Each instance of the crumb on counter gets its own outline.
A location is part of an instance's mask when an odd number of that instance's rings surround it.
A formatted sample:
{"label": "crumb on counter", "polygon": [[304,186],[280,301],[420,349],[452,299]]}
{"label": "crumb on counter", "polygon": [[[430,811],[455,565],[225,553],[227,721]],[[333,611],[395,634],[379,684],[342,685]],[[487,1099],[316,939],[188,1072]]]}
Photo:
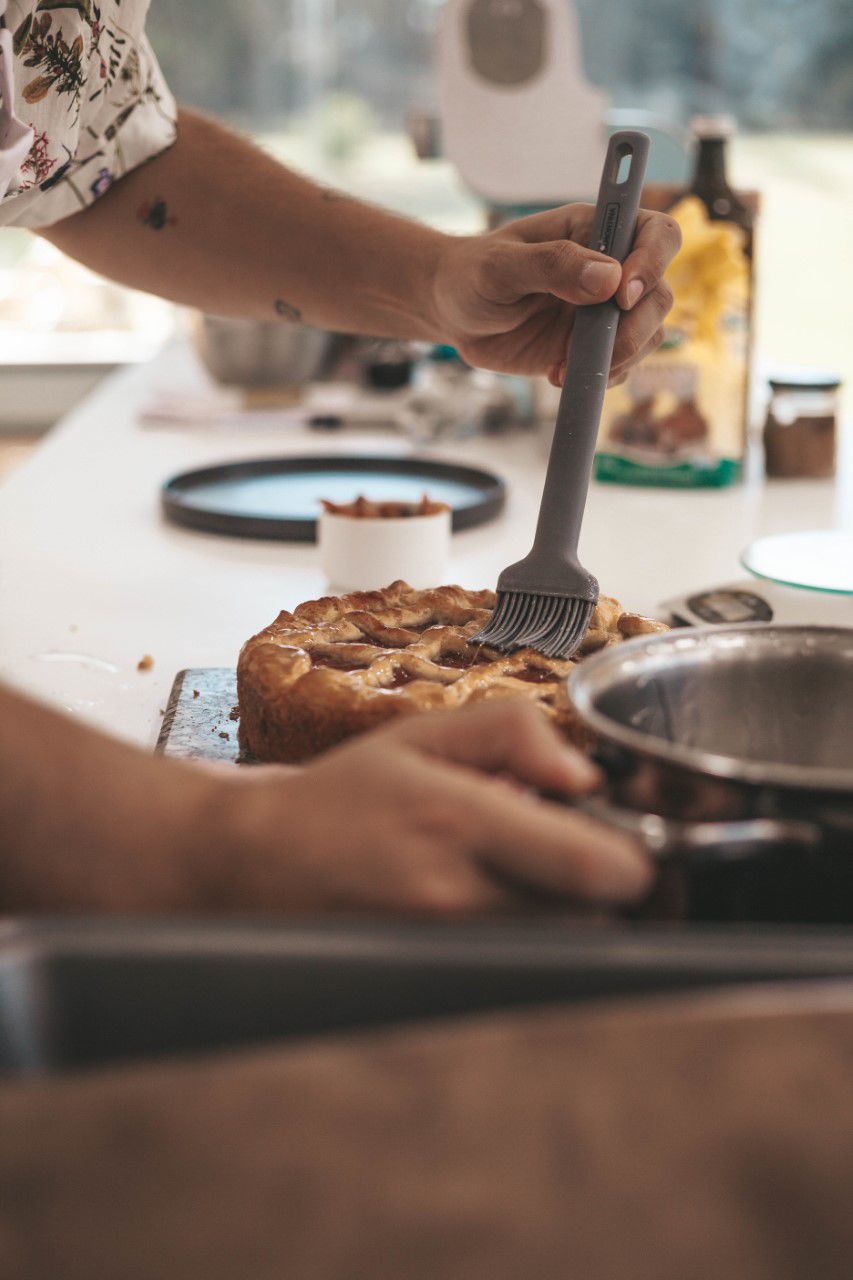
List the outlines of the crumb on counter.
{"label": "crumb on counter", "polygon": [[231,709],[229,716],[230,721],[238,721],[240,717],[240,710],[239,705],[234,705]]}
{"label": "crumb on counter", "polygon": [[224,731],[219,731],[219,737],[226,740],[230,740],[230,736],[228,732]]}
{"label": "crumb on counter", "polygon": [[137,663],[137,670],[141,672],[151,670],[155,664],[154,658],[149,654],[144,654]]}
{"label": "crumb on counter", "polygon": [[200,695],[200,691],[197,689],[193,689],[192,694],[194,699],[197,699]]}

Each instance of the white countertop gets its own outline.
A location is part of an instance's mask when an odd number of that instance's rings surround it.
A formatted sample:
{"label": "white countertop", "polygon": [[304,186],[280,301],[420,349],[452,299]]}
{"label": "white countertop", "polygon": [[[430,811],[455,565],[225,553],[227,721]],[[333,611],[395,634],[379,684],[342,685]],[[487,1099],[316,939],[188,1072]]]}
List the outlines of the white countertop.
{"label": "white countertop", "polygon": [[[180,345],[162,352],[152,363],[115,374],[58,426],[31,458],[0,487],[0,678],[135,742],[153,744],[174,676],[184,666],[234,665],[241,642],[271,621],[279,610],[326,591],[313,547],[223,538],[169,526],[159,514],[159,487],[172,473],[208,463],[287,452],[412,452],[409,444],[389,433],[360,434],[347,429],[330,437],[296,428],[154,427],[137,423],[138,410],[155,391],[199,391],[207,380],[189,350]],[[590,494],[581,549],[583,561],[626,606],[648,611],[669,595],[743,578],[737,555],[755,536],[801,528],[853,528],[853,441],[843,447],[839,479],[834,482],[754,482],[728,490],[675,492],[594,484]],[[492,586],[501,567],[528,551],[545,467],[542,448],[532,434],[438,446],[434,455],[488,466],[508,479],[511,494],[504,516],[490,525],[455,535],[450,579],[472,587]],[[156,659],[153,671],[137,672],[137,662],[146,652]]]}

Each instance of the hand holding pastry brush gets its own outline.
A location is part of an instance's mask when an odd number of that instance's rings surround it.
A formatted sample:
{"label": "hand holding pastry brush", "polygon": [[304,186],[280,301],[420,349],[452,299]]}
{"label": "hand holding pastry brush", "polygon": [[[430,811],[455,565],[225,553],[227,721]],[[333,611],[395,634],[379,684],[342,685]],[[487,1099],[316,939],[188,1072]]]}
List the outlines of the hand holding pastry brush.
{"label": "hand holding pastry brush", "polygon": [[[571,657],[584,637],[599,596],[598,581],[579,563],[577,551],[604,396],[607,386],[620,311],[614,299],[577,308],[533,548],[524,559],[506,568],[499,577],[497,605],[488,624],[473,640],[507,652],[529,646],[550,657]],[[612,135],[607,150],[589,247],[623,262],[633,241],[650,139],[640,132],[622,131]]]}

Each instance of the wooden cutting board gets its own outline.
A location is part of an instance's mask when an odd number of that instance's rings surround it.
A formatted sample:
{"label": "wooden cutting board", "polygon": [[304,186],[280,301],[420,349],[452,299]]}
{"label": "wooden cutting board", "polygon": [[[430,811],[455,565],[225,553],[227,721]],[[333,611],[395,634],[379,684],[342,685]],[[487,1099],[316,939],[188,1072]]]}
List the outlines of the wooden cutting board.
{"label": "wooden cutting board", "polygon": [[164,715],[156,751],[167,756],[240,764],[240,751],[237,736],[239,717],[237,702],[236,671],[231,668],[191,668],[179,672],[175,680]]}

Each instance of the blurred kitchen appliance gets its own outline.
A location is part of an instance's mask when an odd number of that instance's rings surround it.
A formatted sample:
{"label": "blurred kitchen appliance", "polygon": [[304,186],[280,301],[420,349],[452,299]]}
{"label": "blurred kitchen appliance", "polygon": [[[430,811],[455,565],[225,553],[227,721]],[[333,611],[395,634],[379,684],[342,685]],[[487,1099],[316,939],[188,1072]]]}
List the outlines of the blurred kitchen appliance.
{"label": "blurred kitchen appliance", "polygon": [[596,191],[605,141],[606,96],[587,82],[582,68],[578,18],[571,0],[448,0],[441,12],[438,46],[438,77],[445,153],[471,188],[492,204],[555,204]]}
{"label": "blurred kitchen appliance", "polygon": [[661,612],[683,626],[728,625],[747,622],[770,622],[807,625],[815,623],[853,628],[853,533],[818,530],[779,535],[758,540],[743,553],[741,561],[754,578],[700,590],[663,602]]}

